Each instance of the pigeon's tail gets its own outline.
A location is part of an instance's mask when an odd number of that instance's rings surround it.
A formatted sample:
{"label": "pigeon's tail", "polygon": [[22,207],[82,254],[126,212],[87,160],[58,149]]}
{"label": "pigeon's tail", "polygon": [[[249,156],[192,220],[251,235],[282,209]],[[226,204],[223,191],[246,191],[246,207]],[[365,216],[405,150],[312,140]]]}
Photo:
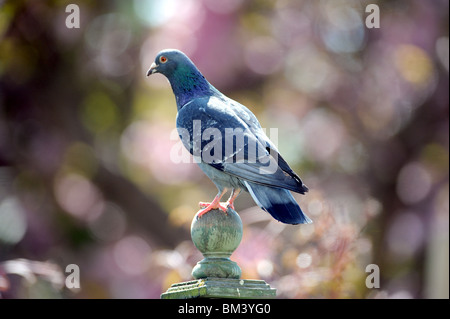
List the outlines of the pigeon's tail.
{"label": "pigeon's tail", "polygon": [[246,181],[245,184],[252,197],[258,205],[261,208],[272,215],[272,217],[281,222],[288,224],[303,224],[312,223],[312,220],[305,215],[288,189],[275,188],[262,185]]}

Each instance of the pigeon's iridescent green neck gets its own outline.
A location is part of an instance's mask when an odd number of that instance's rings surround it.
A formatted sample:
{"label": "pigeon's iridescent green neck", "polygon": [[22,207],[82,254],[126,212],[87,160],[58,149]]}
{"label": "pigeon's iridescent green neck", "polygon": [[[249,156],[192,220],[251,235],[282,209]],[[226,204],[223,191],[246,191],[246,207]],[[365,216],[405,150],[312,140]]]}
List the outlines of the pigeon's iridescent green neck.
{"label": "pigeon's iridescent green neck", "polygon": [[196,67],[193,65],[179,65],[177,69],[168,77],[168,79],[172,87],[173,92],[175,96],[177,105],[177,109],[180,110],[186,103],[194,98],[203,97],[201,96],[211,95],[215,90]]}

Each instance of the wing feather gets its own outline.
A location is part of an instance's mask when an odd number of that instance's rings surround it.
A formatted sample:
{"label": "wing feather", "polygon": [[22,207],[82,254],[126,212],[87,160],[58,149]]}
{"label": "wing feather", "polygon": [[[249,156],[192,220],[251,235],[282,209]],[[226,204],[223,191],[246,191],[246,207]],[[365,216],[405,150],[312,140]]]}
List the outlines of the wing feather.
{"label": "wing feather", "polygon": [[194,99],[183,107],[177,114],[177,129],[187,130],[192,138],[188,141],[182,139],[185,147],[193,154],[199,150],[203,162],[219,170],[242,179],[271,187],[283,188],[304,194],[308,190],[299,177],[288,165],[265,134],[255,116],[245,106],[226,98],[213,96],[205,98]]}

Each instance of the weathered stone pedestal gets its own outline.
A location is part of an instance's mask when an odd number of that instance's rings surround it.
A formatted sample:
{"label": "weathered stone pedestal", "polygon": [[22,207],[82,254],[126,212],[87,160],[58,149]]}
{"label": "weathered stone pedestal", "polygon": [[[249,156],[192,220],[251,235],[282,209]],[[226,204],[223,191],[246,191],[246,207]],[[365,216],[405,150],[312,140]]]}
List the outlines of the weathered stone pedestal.
{"label": "weathered stone pedestal", "polygon": [[263,280],[241,280],[241,269],[236,263],[230,260],[231,255],[239,245],[242,238],[243,231],[242,222],[238,214],[229,208],[227,214],[217,210],[211,211],[199,218],[197,213],[192,222],[191,227],[191,235],[193,242],[205,258],[199,262],[192,270],[192,276],[196,280],[173,284],[166,292],[161,295],[161,299],[211,298],[274,298],[276,295],[276,289],[272,288]]}

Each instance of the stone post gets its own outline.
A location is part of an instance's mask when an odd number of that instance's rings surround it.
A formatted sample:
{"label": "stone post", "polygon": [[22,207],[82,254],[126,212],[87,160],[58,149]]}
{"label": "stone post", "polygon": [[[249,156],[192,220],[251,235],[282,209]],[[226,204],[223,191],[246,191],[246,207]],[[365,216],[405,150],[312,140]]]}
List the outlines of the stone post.
{"label": "stone post", "polygon": [[211,298],[274,298],[276,295],[276,289],[272,288],[263,280],[257,280],[241,279],[241,269],[235,262],[230,260],[231,255],[239,245],[242,238],[243,232],[242,222],[239,216],[235,211],[228,208],[227,214],[219,210],[213,210],[198,218],[198,213],[195,215],[191,225],[191,236],[194,244],[204,256],[203,260],[199,261],[192,271],[192,275],[195,280],[173,284],[166,292],[161,295],[161,299]]}

